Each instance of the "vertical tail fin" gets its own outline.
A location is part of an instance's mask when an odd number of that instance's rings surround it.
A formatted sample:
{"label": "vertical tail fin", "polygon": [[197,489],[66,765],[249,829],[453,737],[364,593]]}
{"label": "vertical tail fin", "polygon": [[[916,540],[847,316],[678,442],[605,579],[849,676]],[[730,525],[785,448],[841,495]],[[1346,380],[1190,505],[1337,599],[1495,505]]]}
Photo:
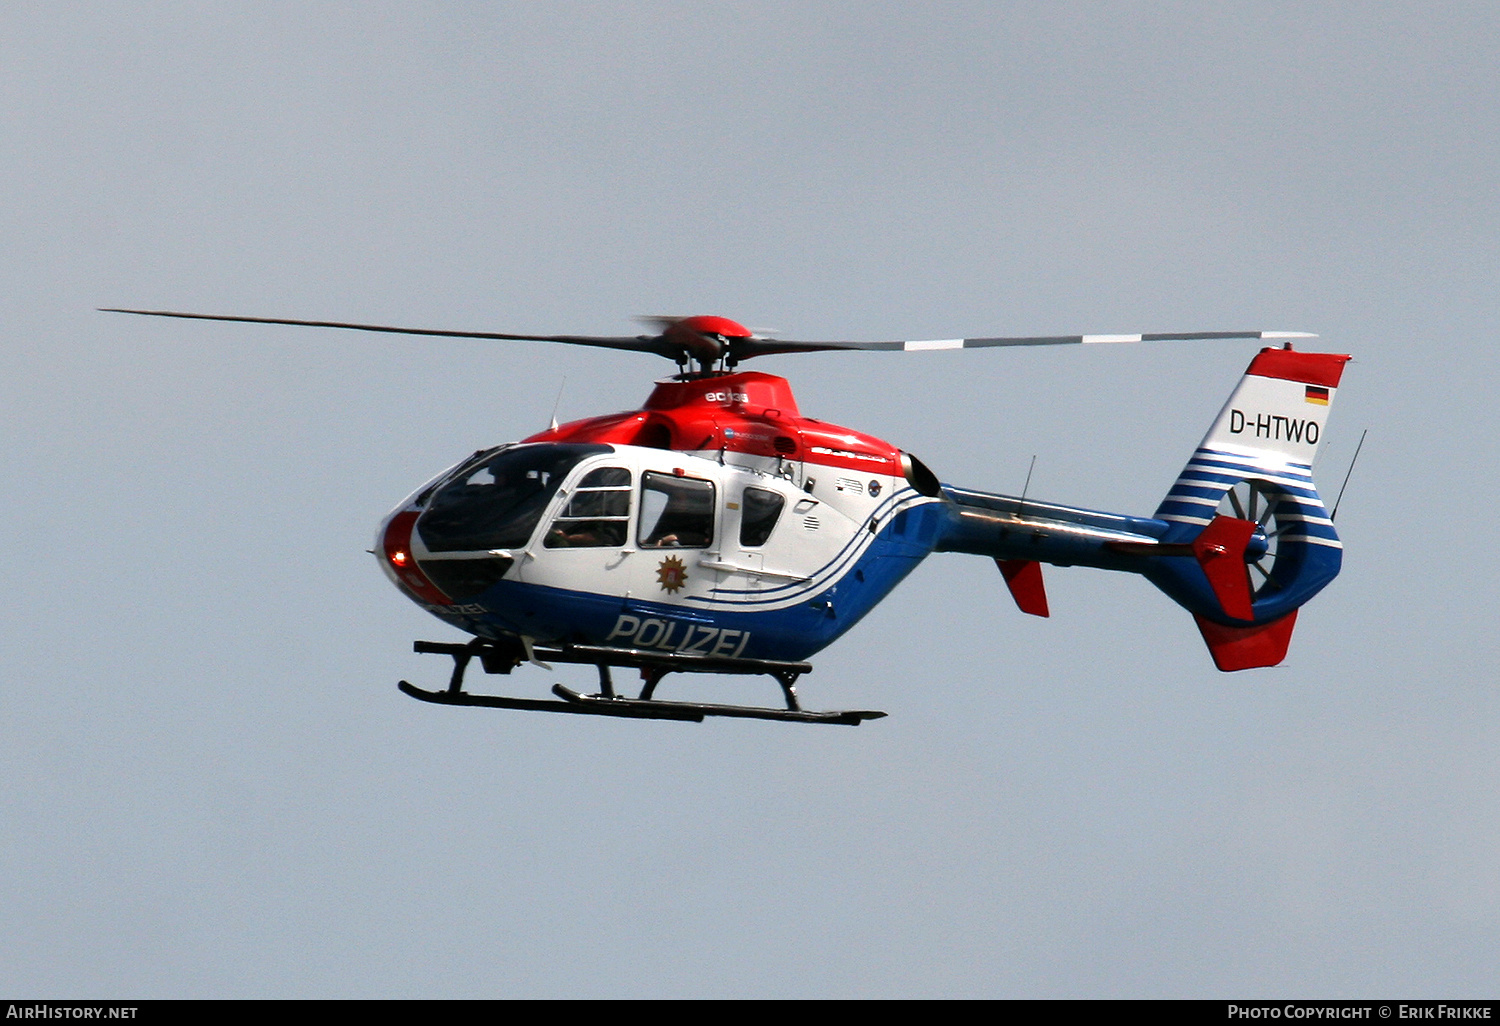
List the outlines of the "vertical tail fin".
{"label": "vertical tail fin", "polygon": [[1249,523],[1254,529],[1214,533],[1249,538],[1237,546],[1234,561],[1246,564],[1251,600],[1247,618],[1243,584],[1226,575],[1222,563],[1210,565],[1202,559],[1163,558],[1147,574],[1157,586],[1193,613],[1220,669],[1229,670],[1276,664],[1284,656],[1296,610],[1336,576],[1341,566],[1341,543],[1312,479],[1312,466],[1324,433],[1324,426],[1348,356],[1268,348],[1259,353],[1155,514],[1170,525],[1163,543],[1193,543],[1219,521]]}

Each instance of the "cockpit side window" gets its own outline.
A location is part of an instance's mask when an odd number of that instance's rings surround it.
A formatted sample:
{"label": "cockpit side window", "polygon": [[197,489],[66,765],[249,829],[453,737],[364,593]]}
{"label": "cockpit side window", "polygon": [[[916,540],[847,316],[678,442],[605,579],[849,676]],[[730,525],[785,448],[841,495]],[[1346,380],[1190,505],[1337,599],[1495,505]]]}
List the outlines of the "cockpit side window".
{"label": "cockpit side window", "polygon": [[715,500],[715,487],[710,481],[645,471],[642,477],[641,508],[638,532],[639,544],[646,548],[703,548],[712,544]]}
{"label": "cockpit side window", "polygon": [[564,510],[554,521],[545,538],[545,547],[552,548],[622,547],[626,542],[630,509],[632,474],[628,468],[606,467],[596,469],[586,474],[575,489]]}
{"label": "cockpit side window", "polygon": [[741,505],[740,545],[744,547],[756,547],[765,544],[776,524],[784,504],[784,496],[772,491],[754,487],[747,487],[743,494]]}

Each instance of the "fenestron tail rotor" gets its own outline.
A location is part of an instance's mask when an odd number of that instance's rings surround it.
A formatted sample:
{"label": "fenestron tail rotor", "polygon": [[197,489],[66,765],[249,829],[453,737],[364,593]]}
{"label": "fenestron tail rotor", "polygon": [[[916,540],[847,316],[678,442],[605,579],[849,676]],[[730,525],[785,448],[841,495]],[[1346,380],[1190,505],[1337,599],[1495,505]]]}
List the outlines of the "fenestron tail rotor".
{"label": "fenestron tail rotor", "polygon": [[1253,551],[1246,557],[1252,591],[1256,598],[1274,587],[1273,575],[1278,553],[1280,536],[1291,527],[1293,521],[1277,516],[1282,507],[1282,492],[1273,485],[1264,481],[1247,479],[1237,483],[1225,494],[1216,512],[1219,516],[1227,516],[1254,523],[1265,540],[1265,550],[1256,555]]}

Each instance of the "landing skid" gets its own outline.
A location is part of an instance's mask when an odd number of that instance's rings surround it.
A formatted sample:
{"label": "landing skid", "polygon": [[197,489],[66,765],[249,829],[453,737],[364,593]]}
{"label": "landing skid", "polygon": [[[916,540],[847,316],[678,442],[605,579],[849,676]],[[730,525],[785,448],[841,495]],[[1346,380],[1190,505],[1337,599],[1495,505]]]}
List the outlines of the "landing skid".
{"label": "landing skid", "polygon": [[[477,639],[466,644],[416,642],[413,649],[419,653],[451,655],[455,664],[447,690],[430,692],[403,680],[397,684],[402,692],[419,700],[440,704],[635,718],[699,722],[709,716],[852,725],[887,715],[876,710],[808,711],[800,707],[794,685],[800,675],[811,670],[810,664],[764,660],[684,657],[673,654],[596,646],[527,646]],[[540,663],[544,660],[595,665],[600,675],[600,693],[585,695],[556,683],[551,690],[558,700],[474,694],[463,690],[463,680],[470,661],[478,655],[486,672],[507,674],[524,660]],[[660,680],[671,672],[702,672],[771,675],[781,685],[787,708],[760,707],[658,700],[652,696]],[[644,683],[638,699],[617,695],[609,672],[613,665],[640,669]]]}
{"label": "landing skid", "polygon": [[870,710],[848,711],[813,711],[715,704],[633,699],[618,697],[610,698],[599,695],[584,696],[560,684],[554,684],[552,691],[580,712],[595,712],[607,715],[637,715],[648,718],[688,719],[700,721],[707,716],[715,716],[832,724],[859,725],[863,720],[882,718],[887,713]]}

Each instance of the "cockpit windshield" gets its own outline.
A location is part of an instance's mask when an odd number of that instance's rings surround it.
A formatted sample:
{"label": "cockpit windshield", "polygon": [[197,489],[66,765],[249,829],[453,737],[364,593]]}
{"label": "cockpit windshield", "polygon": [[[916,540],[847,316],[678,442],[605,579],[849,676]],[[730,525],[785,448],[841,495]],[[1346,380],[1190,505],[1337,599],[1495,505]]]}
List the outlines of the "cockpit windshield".
{"label": "cockpit windshield", "polygon": [[416,526],[429,551],[436,552],[525,548],[546,508],[571,469],[584,458],[613,451],[607,445],[551,443],[511,447],[476,465],[471,465],[437,491]]}

